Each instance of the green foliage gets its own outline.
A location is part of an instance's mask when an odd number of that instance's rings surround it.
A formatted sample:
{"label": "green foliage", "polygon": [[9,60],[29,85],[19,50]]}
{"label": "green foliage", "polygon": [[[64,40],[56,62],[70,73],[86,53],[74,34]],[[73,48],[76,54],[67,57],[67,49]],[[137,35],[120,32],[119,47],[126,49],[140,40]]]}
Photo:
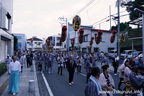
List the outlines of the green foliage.
{"label": "green foliage", "polygon": [[[129,27],[128,26],[127,22],[123,23],[124,22],[120,23],[120,31],[128,30]],[[113,27],[112,25],[111,30],[113,30],[117,31],[118,25],[114,26]]]}
{"label": "green foliage", "polygon": [[17,37],[12,34],[12,35],[14,38],[14,51],[17,51],[18,40]]}
{"label": "green foliage", "polygon": [[2,63],[1,65],[0,63],[0,76],[2,76],[7,70],[7,64],[6,63]]}
{"label": "green foliage", "polygon": [[130,20],[134,20],[142,16],[142,13],[138,12],[139,11],[134,11],[134,8],[137,8],[144,11],[144,0],[132,0],[128,2],[123,2],[122,6],[125,6],[128,13],[129,11],[130,15],[129,19],[130,17]]}

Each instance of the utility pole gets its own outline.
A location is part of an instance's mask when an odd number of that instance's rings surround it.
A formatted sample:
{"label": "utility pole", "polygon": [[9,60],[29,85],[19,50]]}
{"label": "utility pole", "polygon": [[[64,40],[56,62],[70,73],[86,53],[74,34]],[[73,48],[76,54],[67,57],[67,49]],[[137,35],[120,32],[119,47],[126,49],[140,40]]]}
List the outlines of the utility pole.
{"label": "utility pole", "polygon": [[[66,25],[67,29],[68,28],[67,23],[67,18],[65,18],[64,16],[62,17],[57,18],[62,21],[65,21]],[[66,41],[67,45],[67,50],[69,50],[69,32],[67,31],[68,36]]]}
{"label": "utility pole", "polygon": [[143,66],[144,64],[144,11],[141,10],[137,8],[133,9],[136,11],[136,10],[142,13],[142,35],[143,39],[142,37],[143,45],[142,43],[143,47]]}
{"label": "utility pole", "polygon": [[109,6],[109,11],[110,23],[110,33],[111,31],[111,6]]}
{"label": "utility pole", "polygon": [[117,52],[118,50],[119,63],[120,65],[120,44],[119,40],[120,36],[120,0],[117,0],[118,8],[118,34],[117,39],[118,45],[118,49]]}

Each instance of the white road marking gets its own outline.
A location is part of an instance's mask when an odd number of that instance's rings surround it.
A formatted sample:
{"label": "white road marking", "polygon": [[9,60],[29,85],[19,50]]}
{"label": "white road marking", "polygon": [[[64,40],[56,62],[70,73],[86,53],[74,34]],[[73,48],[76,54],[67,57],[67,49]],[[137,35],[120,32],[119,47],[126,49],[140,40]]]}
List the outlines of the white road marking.
{"label": "white road marking", "polygon": [[45,83],[50,96],[54,96],[50,87],[42,71],[41,73]]}
{"label": "white road marking", "polygon": [[86,77],[86,75],[82,73],[79,73],[83,76]]}

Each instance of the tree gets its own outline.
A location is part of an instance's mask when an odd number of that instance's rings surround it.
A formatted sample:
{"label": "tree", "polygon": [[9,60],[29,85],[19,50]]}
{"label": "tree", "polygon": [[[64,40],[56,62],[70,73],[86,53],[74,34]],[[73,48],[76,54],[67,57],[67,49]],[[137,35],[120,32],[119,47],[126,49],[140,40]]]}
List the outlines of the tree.
{"label": "tree", "polygon": [[130,18],[129,16],[130,20],[134,20],[142,16],[142,13],[139,12],[134,10],[134,8],[137,8],[144,11],[144,0],[131,0],[127,2],[126,1],[122,1],[124,2],[120,5],[123,6],[125,6],[128,13],[129,11],[130,14]]}
{"label": "tree", "polygon": [[[120,31],[123,31],[128,29],[129,28],[127,22],[123,23],[124,22],[120,23]],[[112,25],[111,30],[113,30],[117,31],[117,27],[119,26],[115,25],[117,26],[113,26]]]}
{"label": "tree", "polygon": [[17,37],[12,34],[12,35],[14,38],[14,51],[17,51],[18,40]]}

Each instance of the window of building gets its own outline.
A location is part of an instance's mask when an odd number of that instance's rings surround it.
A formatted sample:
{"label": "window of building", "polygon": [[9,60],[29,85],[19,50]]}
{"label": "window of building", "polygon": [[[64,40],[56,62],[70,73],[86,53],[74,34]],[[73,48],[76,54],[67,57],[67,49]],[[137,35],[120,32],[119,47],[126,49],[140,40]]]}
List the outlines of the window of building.
{"label": "window of building", "polygon": [[57,40],[60,40],[60,37],[57,37]]}
{"label": "window of building", "polygon": [[37,45],[41,45],[42,43],[41,42],[37,42]]}
{"label": "window of building", "polygon": [[98,52],[99,48],[94,48],[94,52]]}
{"label": "window of building", "polygon": [[17,39],[22,39],[21,36],[17,36],[16,35]]}
{"label": "window of building", "polygon": [[111,53],[111,50],[114,50],[114,48],[108,48],[108,52]]}
{"label": "window of building", "polygon": [[22,44],[20,43],[22,42],[18,42],[17,46],[19,50],[20,49],[21,49]]}
{"label": "window of building", "polygon": [[95,39],[97,36],[97,34],[95,34]]}
{"label": "window of building", "polygon": [[60,46],[60,44],[58,43],[56,43],[56,46]]}
{"label": "window of building", "polygon": [[10,29],[10,24],[11,16],[7,13],[5,16],[5,30],[9,31]]}
{"label": "window of building", "polygon": [[82,48],[82,52],[85,53],[86,53],[86,48]]}
{"label": "window of building", "polygon": [[88,42],[88,35],[84,35],[83,43],[84,42]]}

